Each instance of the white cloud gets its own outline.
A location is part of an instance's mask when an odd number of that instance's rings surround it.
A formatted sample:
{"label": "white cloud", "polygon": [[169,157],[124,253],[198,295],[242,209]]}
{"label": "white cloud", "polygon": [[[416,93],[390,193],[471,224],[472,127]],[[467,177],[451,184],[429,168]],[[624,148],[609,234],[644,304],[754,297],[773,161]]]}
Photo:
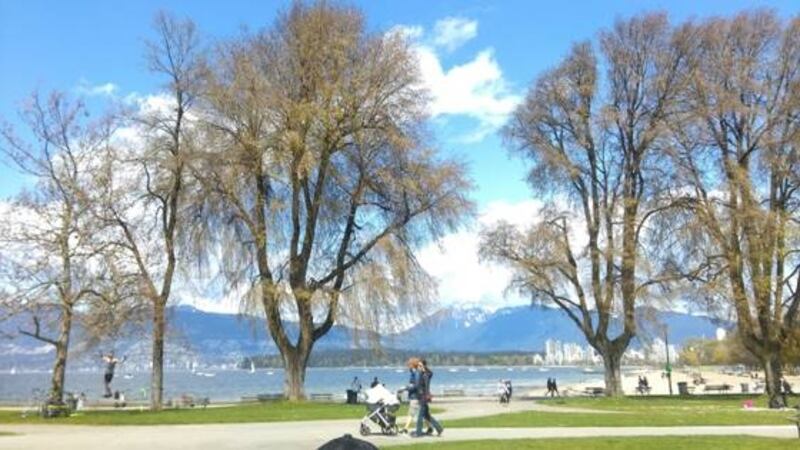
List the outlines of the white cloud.
{"label": "white cloud", "polygon": [[425,83],[433,98],[431,113],[434,117],[452,115],[464,115],[478,121],[477,130],[462,139],[473,142],[482,140],[485,136],[501,127],[522,99],[521,95],[512,92],[503,76],[502,71],[491,49],[482,50],[470,62],[444,69],[438,55],[431,48],[423,46],[416,48],[421,71]]}
{"label": "white cloud", "polygon": [[457,17],[447,17],[436,22],[433,32],[434,32],[433,42],[437,47],[441,47],[450,52],[451,52],[470,40],[477,36],[478,25],[478,21]]}
{"label": "white cloud", "polygon": [[76,88],[77,92],[82,95],[92,97],[96,96],[113,97],[119,89],[116,84],[109,82],[103,84],[91,85],[87,80],[81,80]]}
{"label": "white cloud", "polygon": [[540,201],[529,200],[516,203],[501,201],[490,203],[480,214],[477,226],[469,230],[464,230],[448,235],[439,242],[430,245],[418,252],[418,257],[424,269],[438,280],[438,297],[443,305],[472,305],[493,310],[504,306],[523,304],[530,300],[505,290],[511,279],[511,271],[504,266],[479,260],[478,253],[481,227],[490,225],[500,220],[504,220],[517,225],[528,225],[535,221],[542,206]]}
{"label": "white cloud", "polygon": [[398,35],[402,37],[411,41],[415,41],[420,39],[424,36],[424,31],[423,27],[418,25],[414,26],[397,25],[391,28],[388,32],[388,34],[393,35]]}
{"label": "white cloud", "polygon": [[417,56],[423,81],[432,96],[431,115],[435,118],[442,118],[464,116],[473,119],[477,124],[476,129],[458,140],[465,142],[478,142],[501,127],[522,99],[521,93],[515,92],[504,77],[502,70],[491,48],[484,48],[466,62],[448,67],[443,66],[440,52],[443,48],[448,51],[456,48],[477,35],[477,21],[460,18],[447,18],[436,22],[431,39],[426,39],[424,29],[419,26],[398,25],[391,29],[388,33],[399,33],[411,41]]}

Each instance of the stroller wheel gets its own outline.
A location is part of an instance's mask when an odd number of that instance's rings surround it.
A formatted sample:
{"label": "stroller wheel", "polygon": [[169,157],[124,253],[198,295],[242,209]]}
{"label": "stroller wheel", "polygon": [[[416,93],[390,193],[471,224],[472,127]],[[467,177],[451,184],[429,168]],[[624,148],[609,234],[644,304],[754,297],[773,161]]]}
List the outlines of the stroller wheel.
{"label": "stroller wheel", "polygon": [[368,436],[370,433],[370,429],[366,424],[362,423],[361,422],[360,429],[360,434],[363,436]]}

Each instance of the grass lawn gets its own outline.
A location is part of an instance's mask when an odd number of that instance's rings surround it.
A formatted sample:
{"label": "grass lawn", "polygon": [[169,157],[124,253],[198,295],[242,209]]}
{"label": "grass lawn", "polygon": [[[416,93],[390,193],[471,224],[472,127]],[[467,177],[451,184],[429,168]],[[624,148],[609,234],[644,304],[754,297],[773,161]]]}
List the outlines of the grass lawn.
{"label": "grass lawn", "polygon": [[399,450],[424,449],[448,450],[452,449],[467,450],[495,450],[503,448],[510,448],[526,450],[557,450],[580,449],[607,450],[605,449],[623,450],[627,449],[634,450],[644,449],[651,450],[715,449],[736,450],[766,450],[795,448],[796,442],[791,440],[770,438],[762,438],[747,436],[689,436],[685,437],[618,437],[539,439],[509,440],[490,440],[455,442],[433,442],[421,444],[393,447]]}
{"label": "grass lawn", "polygon": [[[22,418],[19,411],[0,411],[0,423],[35,423],[58,424],[103,425],[148,425],[267,422],[341,419],[360,419],[365,413],[365,407],[361,405],[348,405],[340,403],[325,403],[315,402],[293,403],[277,401],[271,402],[220,407],[175,409],[153,412],[146,410],[90,411],[78,413],[68,418],[44,419],[37,417]],[[406,414],[406,408],[401,406],[398,417]]]}
{"label": "grass lawn", "polygon": [[[795,413],[784,411],[750,411],[742,409],[743,397],[724,396],[716,397],[700,396],[685,398],[652,396],[654,397],[630,397],[613,399],[603,398],[576,398],[545,400],[542,405],[576,407],[612,411],[617,411],[612,414],[584,413],[551,413],[536,411],[531,411],[457,420],[447,422],[448,427],[588,427],[645,426],[746,425],[790,425],[788,419]],[[756,407],[766,406],[766,397],[750,397]]]}

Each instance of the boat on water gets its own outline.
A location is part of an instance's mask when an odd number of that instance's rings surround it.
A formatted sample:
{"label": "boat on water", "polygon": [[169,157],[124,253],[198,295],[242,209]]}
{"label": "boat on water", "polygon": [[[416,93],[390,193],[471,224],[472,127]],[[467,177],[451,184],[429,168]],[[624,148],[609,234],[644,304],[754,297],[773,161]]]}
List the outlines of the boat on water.
{"label": "boat on water", "polygon": [[457,372],[460,370],[457,368],[449,368],[448,371],[451,372]]}
{"label": "boat on water", "polygon": [[126,379],[131,379],[133,378],[133,374],[129,373],[127,373],[123,375],[123,378]]}
{"label": "boat on water", "polygon": [[537,370],[540,372],[549,372],[549,369],[544,367],[541,367]]}
{"label": "boat on water", "polygon": [[582,369],[583,374],[584,373],[596,373],[596,371],[594,368],[590,367],[586,367]]}
{"label": "boat on water", "polygon": [[253,361],[251,359],[250,364],[250,373],[255,373],[255,366]]}
{"label": "boat on water", "polygon": [[199,372],[199,371],[194,374],[198,376],[209,377],[215,377],[216,375],[215,373],[207,372]]}
{"label": "boat on water", "polygon": [[475,368],[470,368],[469,367],[468,372],[474,372],[472,373],[479,371]]}
{"label": "boat on water", "polygon": [[275,373],[272,371],[267,371],[267,375],[272,375]]}

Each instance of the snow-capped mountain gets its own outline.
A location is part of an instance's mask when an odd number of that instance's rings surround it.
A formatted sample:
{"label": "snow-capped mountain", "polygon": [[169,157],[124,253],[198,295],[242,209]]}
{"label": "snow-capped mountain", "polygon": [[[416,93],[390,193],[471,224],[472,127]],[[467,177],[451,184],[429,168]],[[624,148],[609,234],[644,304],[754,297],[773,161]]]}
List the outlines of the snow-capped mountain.
{"label": "snow-capped mountain", "polygon": [[[578,329],[563,312],[557,309],[539,306],[514,306],[492,311],[476,307],[442,309],[401,333],[381,337],[384,347],[425,352],[468,352],[541,351],[547,339],[584,344],[585,340]],[[210,364],[233,363],[247,356],[278,353],[275,345],[267,335],[263,319],[243,319],[237,315],[205,312],[189,306],[171,308],[167,346],[168,361],[177,366],[199,361]],[[24,336],[0,341],[0,370],[7,370],[15,366],[47,367],[53,357],[48,346]],[[713,337],[719,325],[706,317],[674,312],[657,312],[655,316],[659,322],[668,324],[670,343],[680,345],[687,339],[694,337]],[[315,351],[342,350],[364,347],[367,343],[357,341],[352,330],[342,326],[336,326],[315,345]],[[134,355],[144,365],[148,362],[149,336],[138,334],[110,344],[120,354]],[[645,341],[662,333],[661,325],[642,320],[640,324],[640,339]],[[92,364],[97,352],[104,348],[85,353],[75,352],[76,364]],[[0,331],[15,332],[21,323],[16,320],[0,324]],[[296,324],[286,323],[289,334],[297,334]],[[76,329],[73,341],[76,346],[81,332]],[[613,323],[612,329],[620,327],[618,323]]]}

